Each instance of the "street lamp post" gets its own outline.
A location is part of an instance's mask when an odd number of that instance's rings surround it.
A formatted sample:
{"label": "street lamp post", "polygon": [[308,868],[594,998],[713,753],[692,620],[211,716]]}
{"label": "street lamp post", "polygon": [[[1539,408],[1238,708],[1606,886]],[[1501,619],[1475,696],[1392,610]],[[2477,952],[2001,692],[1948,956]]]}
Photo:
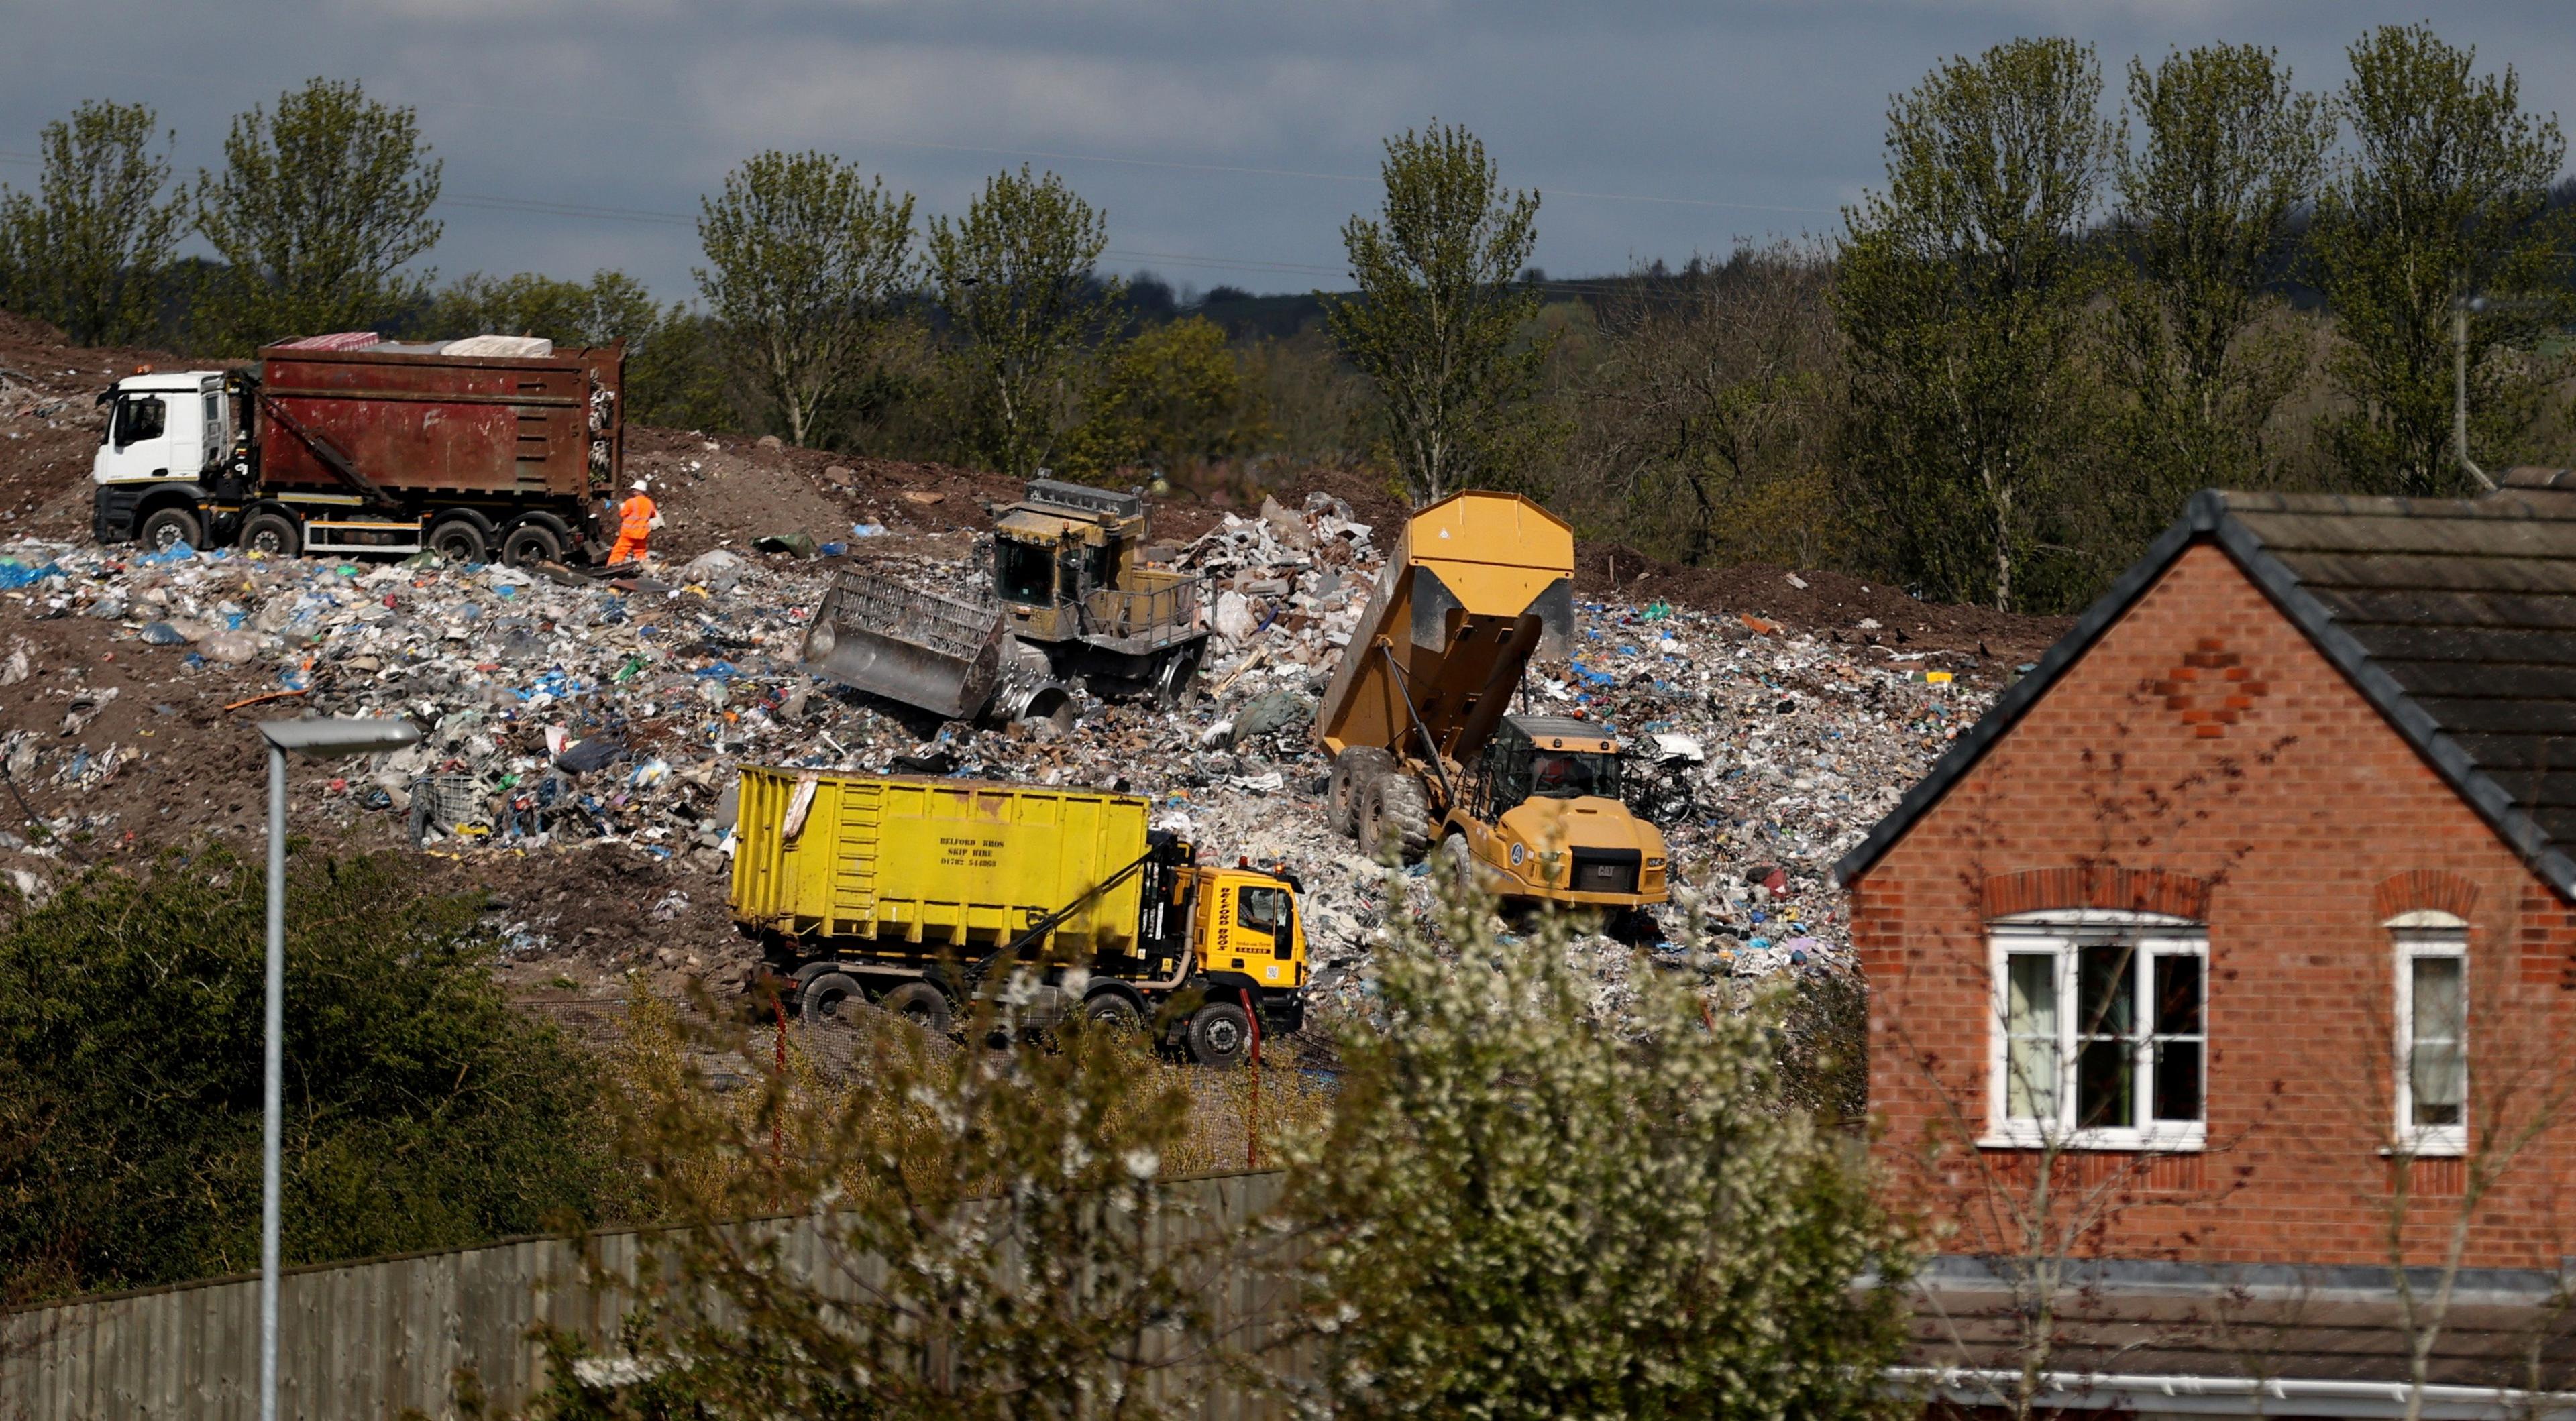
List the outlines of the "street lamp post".
{"label": "street lamp post", "polygon": [[268,859],[267,863],[260,1324],[259,1421],[276,1421],[278,1414],[278,1340],[282,1111],[282,1041],[286,867],[287,752],[292,751],[317,759],[390,751],[417,742],[418,729],[403,719],[309,719],[261,722],[259,728],[269,750]]}

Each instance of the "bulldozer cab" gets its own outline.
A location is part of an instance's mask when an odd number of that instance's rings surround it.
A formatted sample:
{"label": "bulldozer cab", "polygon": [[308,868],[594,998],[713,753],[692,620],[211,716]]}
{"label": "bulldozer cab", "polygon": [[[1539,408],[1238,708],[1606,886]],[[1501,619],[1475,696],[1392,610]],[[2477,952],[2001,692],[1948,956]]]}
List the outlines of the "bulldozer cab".
{"label": "bulldozer cab", "polygon": [[1564,718],[1514,715],[1504,718],[1470,773],[1466,793],[1474,815],[1489,823],[1530,799],[1622,798],[1624,782],[1623,762],[1615,744],[1595,724]]}
{"label": "bulldozer cab", "polygon": [[1100,593],[1126,585],[1147,526],[1142,501],[1135,495],[1040,479],[1031,481],[1022,500],[1001,511],[996,520],[992,545],[992,581],[997,597],[1006,606],[1012,634],[1029,641],[1060,643],[1082,635],[1082,606]]}

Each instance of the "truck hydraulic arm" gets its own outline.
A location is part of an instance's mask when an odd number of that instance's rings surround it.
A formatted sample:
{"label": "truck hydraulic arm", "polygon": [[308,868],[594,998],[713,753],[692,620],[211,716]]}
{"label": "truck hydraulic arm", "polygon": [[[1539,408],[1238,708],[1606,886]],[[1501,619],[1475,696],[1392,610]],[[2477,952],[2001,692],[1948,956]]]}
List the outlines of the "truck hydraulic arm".
{"label": "truck hydraulic arm", "polygon": [[373,506],[388,508],[397,506],[394,500],[378,485],[358,470],[351,459],[327,439],[306,429],[301,423],[287,414],[275,398],[263,392],[259,396],[259,408],[264,416],[275,421],[308,449],[325,468]]}
{"label": "truck hydraulic arm", "polygon": [[1454,804],[1456,800],[1454,789],[1447,775],[1439,748],[1413,705],[1404,668],[1395,660],[1391,647],[1381,638],[1376,648],[1385,658],[1394,675],[1399,697],[1404,703],[1410,721],[1425,747],[1427,757],[1441,786],[1445,802]]}
{"label": "truck hydraulic arm", "polygon": [[1009,960],[1030,944],[1038,941],[1089,903],[1113,889],[1147,865],[1160,850],[1156,846],[1092,888],[1053,912],[1032,920],[1023,932],[974,964],[971,976],[979,981],[998,963]]}

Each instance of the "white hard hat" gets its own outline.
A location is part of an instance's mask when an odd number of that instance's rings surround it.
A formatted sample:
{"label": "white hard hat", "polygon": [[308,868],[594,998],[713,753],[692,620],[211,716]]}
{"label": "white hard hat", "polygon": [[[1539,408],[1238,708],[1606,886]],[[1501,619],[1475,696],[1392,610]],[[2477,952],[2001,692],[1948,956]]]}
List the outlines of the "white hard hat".
{"label": "white hard hat", "polygon": [[647,482],[642,479],[636,479],[630,486],[633,491],[642,492],[647,491]]}

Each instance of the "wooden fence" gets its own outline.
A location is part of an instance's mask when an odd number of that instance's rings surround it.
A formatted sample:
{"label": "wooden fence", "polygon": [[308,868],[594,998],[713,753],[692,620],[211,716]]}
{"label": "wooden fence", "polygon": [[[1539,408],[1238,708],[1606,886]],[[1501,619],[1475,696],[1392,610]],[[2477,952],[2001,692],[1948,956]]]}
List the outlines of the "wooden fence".
{"label": "wooden fence", "polygon": [[[627,1302],[620,1289],[593,1287],[577,1243],[537,1237],[481,1247],[289,1270],[280,1281],[280,1415],[297,1421],[392,1421],[410,1411],[433,1417],[451,1416],[454,1378],[470,1371],[496,1406],[516,1406],[544,1384],[544,1357],[529,1331],[542,1324],[600,1342],[612,1339]],[[259,1287],[256,1277],[236,1277],[79,1299],[0,1316],[0,1417],[11,1421],[254,1421],[257,1409]],[[1233,1232],[1276,1204],[1283,1180],[1275,1172],[1178,1180],[1171,1218],[1179,1231]],[[1254,1337],[1284,1317],[1285,1293],[1269,1269],[1238,1257],[1208,1278],[1205,1295],[1220,1337]],[[1160,1395],[1194,1398],[1194,1410],[1214,1421],[1279,1414],[1278,1409],[1226,1382],[1207,1358],[1181,1360],[1148,1383]],[[610,1277],[628,1277],[654,1234],[622,1230],[592,1237],[597,1259]],[[790,1268],[819,1269],[828,1253],[809,1223],[795,1227],[785,1254]],[[1302,1352],[1270,1359],[1284,1371],[1304,1372]]]}

